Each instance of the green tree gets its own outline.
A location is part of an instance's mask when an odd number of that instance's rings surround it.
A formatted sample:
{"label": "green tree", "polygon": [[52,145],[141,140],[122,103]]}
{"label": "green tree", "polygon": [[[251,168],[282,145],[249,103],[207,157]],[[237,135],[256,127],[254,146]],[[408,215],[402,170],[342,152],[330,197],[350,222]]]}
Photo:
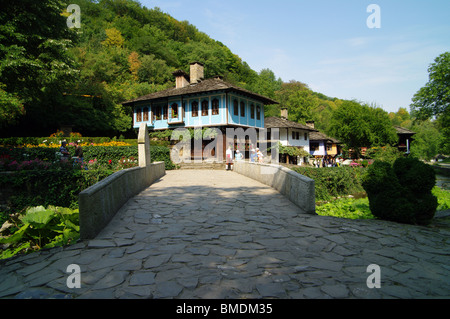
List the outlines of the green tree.
{"label": "green tree", "polygon": [[349,147],[355,149],[359,154],[359,149],[363,147],[382,146],[388,144],[392,144],[396,142],[397,138],[395,131],[390,122],[388,114],[380,108],[363,105],[355,101],[343,101],[343,103],[334,111],[330,120],[329,133],[333,136],[341,140]]}
{"label": "green tree", "polygon": [[22,103],[19,98],[14,95],[7,92],[1,88],[5,86],[0,83],[0,128],[5,127],[16,122],[18,117],[25,114],[25,111]]}
{"label": "green tree", "polygon": [[442,152],[450,153],[450,123],[450,111],[449,107],[450,103],[450,52],[445,52],[436,58],[434,62],[430,66],[428,70],[429,74],[429,81],[414,96],[412,100],[413,103],[410,106],[412,115],[419,120],[424,120],[432,118],[436,118],[443,135],[445,139],[441,145]]}
{"label": "green tree", "polygon": [[288,111],[288,119],[297,122],[301,122],[305,123],[306,121],[313,120],[313,116],[314,112],[319,105],[319,101],[317,97],[309,90],[299,90],[289,96],[287,103]]}
{"label": "green tree", "polygon": [[105,30],[106,35],[106,39],[102,44],[106,46],[107,47],[122,47],[125,41],[121,33],[118,29],[114,28],[110,28]]}
{"label": "green tree", "polygon": [[[10,100],[12,95],[23,103],[29,124],[40,121],[43,126],[48,121],[41,115],[46,112],[57,112],[59,106],[53,105],[44,105],[41,100],[48,94],[61,94],[66,83],[73,79],[77,72],[74,61],[67,52],[72,45],[76,37],[74,32],[67,27],[65,17],[61,15],[64,9],[62,2],[58,0],[46,0],[40,1],[25,0],[21,1],[9,1],[8,5],[2,6],[0,13],[0,73],[3,85],[3,98],[8,95],[10,102],[17,106],[17,101]],[[21,111],[15,114],[25,114]]]}
{"label": "green tree", "polygon": [[275,98],[275,92],[281,89],[282,84],[282,80],[279,78],[277,79],[273,71],[269,69],[264,69],[259,72],[258,76],[255,81],[251,86],[251,90],[256,93],[272,98]]}
{"label": "green tree", "polygon": [[173,80],[172,72],[175,70],[167,66],[165,61],[157,58],[153,55],[145,55],[141,60],[141,64],[138,70],[138,77],[140,82],[145,82],[159,84],[164,84],[168,82],[172,82]]}
{"label": "green tree", "polygon": [[400,126],[406,128],[410,128],[412,124],[411,117],[409,113],[406,108],[399,108],[397,112],[391,112],[390,111],[389,116],[393,125],[398,126]]}
{"label": "green tree", "polygon": [[442,135],[440,131],[436,122],[429,120],[417,122],[413,125],[411,129],[415,132],[414,139],[413,143],[411,147],[411,156],[425,160],[429,160],[438,154],[440,149],[440,145],[442,142]]}

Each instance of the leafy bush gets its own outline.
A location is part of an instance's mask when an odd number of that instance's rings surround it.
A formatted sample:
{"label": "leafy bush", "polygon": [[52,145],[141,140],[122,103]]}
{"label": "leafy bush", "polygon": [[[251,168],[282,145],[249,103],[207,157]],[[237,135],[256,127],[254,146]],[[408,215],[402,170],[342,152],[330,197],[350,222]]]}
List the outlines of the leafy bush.
{"label": "leafy bush", "polygon": [[[105,165],[110,164],[110,161],[114,163],[119,163],[120,160],[133,158],[138,159],[138,148],[135,144],[134,146],[83,146],[84,161],[87,162],[96,160],[99,165]],[[55,152],[58,150],[54,148],[42,147],[18,148],[10,148],[0,147],[0,170],[7,165],[14,161],[20,163],[32,160],[34,161],[37,159],[44,162],[54,162],[56,159]],[[170,149],[165,146],[150,146],[152,162],[164,161],[166,166],[166,170],[170,170],[176,168],[170,157]],[[74,147],[69,146],[68,150],[70,154],[74,154]],[[4,168],[3,170],[9,170]]]}
{"label": "leafy bush", "polygon": [[27,210],[24,215],[16,215],[12,217],[2,229],[0,244],[3,248],[0,255],[0,259],[8,258],[20,253],[24,253],[37,250],[43,248],[49,248],[57,246],[66,245],[75,242],[79,237],[79,211],[66,208],[50,206],[46,208],[40,206],[38,207],[32,207]]}
{"label": "leafy bush", "polygon": [[9,188],[13,195],[9,197],[9,206],[12,211],[16,212],[30,206],[50,205],[76,208],[78,205],[78,194],[83,190],[112,174],[112,170],[91,170],[85,171],[74,169],[69,164],[66,169],[54,170],[43,170],[19,171],[9,174],[0,174],[0,189]]}
{"label": "leafy bush", "polygon": [[63,134],[58,134],[56,133],[49,137],[14,137],[0,138],[0,144],[4,147],[17,147],[19,148],[29,146],[37,146],[45,144],[46,146],[50,146],[53,144],[56,146],[60,144],[61,140],[65,140],[69,143],[80,141],[81,143],[94,144],[98,144],[115,142],[119,142],[126,143],[132,145],[137,145],[137,139],[130,139],[102,137],[83,137],[77,134],[80,133],[71,133],[70,137],[64,137]]}
{"label": "leafy bush", "polygon": [[437,207],[437,198],[430,192],[435,184],[435,174],[432,168],[416,159],[412,158],[399,158],[392,164],[380,161],[376,161],[368,168],[367,173],[363,179],[363,186],[368,195],[371,212],[378,218],[403,223],[426,225],[430,222],[433,217]]}
{"label": "leafy bush", "polygon": [[388,145],[382,147],[376,146],[378,147],[373,147],[367,150],[365,156],[366,158],[387,162],[392,164],[399,158],[405,157],[404,156],[404,154],[398,150],[398,148]]}
{"label": "leafy bush", "polygon": [[450,191],[443,189],[440,188],[436,186],[432,188],[432,194],[437,197],[438,203],[437,211],[441,211],[450,209]]}
{"label": "leafy bush", "polygon": [[295,167],[293,170],[303,175],[315,180],[315,189],[316,201],[326,201],[335,197],[349,195],[357,193],[364,192],[361,182],[361,177],[365,169],[361,167],[331,167],[321,168]]}
{"label": "leafy bush", "polygon": [[168,170],[172,170],[176,168],[175,164],[172,161],[170,157],[170,150],[168,147],[160,146],[153,146],[150,148],[151,154],[151,158],[152,162],[165,162],[165,169]]}

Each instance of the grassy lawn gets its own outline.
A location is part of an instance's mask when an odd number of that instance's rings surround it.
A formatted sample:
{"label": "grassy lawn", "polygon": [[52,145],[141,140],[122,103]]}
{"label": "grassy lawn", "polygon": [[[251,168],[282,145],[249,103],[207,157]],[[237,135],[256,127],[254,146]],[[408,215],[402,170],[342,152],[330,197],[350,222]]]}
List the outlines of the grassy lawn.
{"label": "grassy lawn", "polygon": [[[375,219],[370,210],[368,197],[356,199],[354,198],[343,198],[337,199],[321,204],[316,204],[316,214],[323,216],[329,216],[341,218],[354,219]],[[450,209],[450,191],[442,189],[438,187],[434,187],[432,191],[433,195],[437,197],[438,201],[438,206],[437,211],[441,211]]]}
{"label": "grassy lawn", "polygon": [[353,219],[373,219],[375,218],[370,211],[368,198],[362,198],[358,199],[352,198],[341,198],[326,203],[321,205],[316,205],[316,214],[323,216],[329,216],[342,218]]}

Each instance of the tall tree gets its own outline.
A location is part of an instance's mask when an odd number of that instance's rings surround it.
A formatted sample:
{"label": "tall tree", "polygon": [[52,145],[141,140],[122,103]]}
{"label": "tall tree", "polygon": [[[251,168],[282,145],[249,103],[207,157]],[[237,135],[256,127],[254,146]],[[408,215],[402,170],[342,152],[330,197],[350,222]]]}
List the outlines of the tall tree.
{"label": "tall tree", "polygon": [[446,112],[450,103],[450,52],[446,52],[437,57],[434,63],[431,64],[428,70],[429,74],[429,80],[424,87],[423,87],[416,93],[412,99],[413,103],[410,105],[413,115],[419,119],[427,119],[434,116],[438,117]]}
{"label": "tall tree", "polygon": [[9,96],[13,96],[23,102],[24,109],[26,113],[29,124],[37,126],[44,126],[49,123],[43,114],[47,113],[54,113],[59,110],[56,105],[43,104],[42,100],[49,94],[61,93],[63,86],[77,74],[74,62],[68,54],[67,50],[75,38],[75,33],[67,27],[66,20],[61,14],[65,8],[60,0],[44,0],[40,1],[28,0],[9,1],[7,5],[2,6],[0,13],[0,80],[3,84],[2,88]]}
{"label": "tall tree", "polygon": [[358,152],[361,147],[382,146],[388,144],[394,144],[397,139],[395,131],[391,123],[387,112],[379,108],[363,105],[355,101],[343,101],[343,103],[334,111],[330,120],[329,130],[331,135],[341,140],[349,147],[354,149]]}
{"label": "tall tree", "polygon": [[436,118],[443,135],[445,137],[441,145],[441,150],[446,153],[450,153],[450,96],[450,52],[445,52],[436,58],[434,62],[430,66],[428,70],[429,74],[429,81],[414,96],[412,100],[413,103],[410,105],[412,115],[419,120],[424,120],[432,118]]}

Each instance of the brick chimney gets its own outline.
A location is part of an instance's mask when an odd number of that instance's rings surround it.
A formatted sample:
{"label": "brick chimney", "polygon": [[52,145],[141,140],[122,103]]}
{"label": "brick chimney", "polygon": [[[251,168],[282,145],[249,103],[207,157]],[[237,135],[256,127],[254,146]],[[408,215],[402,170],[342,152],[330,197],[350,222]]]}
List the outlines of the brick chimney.
{"label": "brick chimney", "polygon": [[176,89],[185,87],[189,85],[189,77],[185,72],[181,70],[178,70],[172,73],[175,77],[176,81]]}
{"label": "brick chimney", "polygon": [[313,121],[306,121],[306,125],[314,129],[315,129],[315,122]]}
{"label": "brick chimney", "polygon": [[281,118],[287,120],[288,118],[288,108],[282,108],[281,111]]}
{"label": "brick chimney", "polygon": [[195,84],[201,82],[204,78],[204,66],[202,63],[198,62],[192,62],[190,65],[190,84]]}

